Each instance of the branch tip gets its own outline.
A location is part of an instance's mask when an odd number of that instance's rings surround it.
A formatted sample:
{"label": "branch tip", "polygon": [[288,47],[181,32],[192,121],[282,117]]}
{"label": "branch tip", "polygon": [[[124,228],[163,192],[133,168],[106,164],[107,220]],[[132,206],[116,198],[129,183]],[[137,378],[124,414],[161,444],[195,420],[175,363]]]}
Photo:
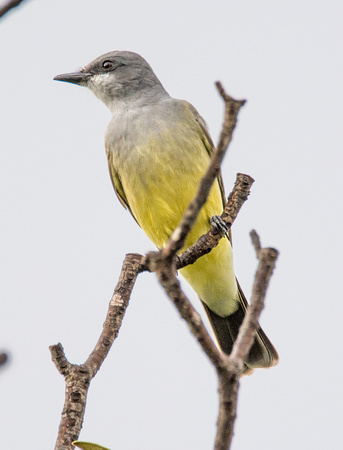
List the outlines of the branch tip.
{"label": "branch tip", "polygon": [[252,243],[253,247],[254,246],[257,258],[259,259],[259,256],[261,248],[262,248],[261,245],[260,239],[258,234],[254,229],[250,231],[250,235]]}
{"label": "branch tip", "polygon": [[216,81],[215,84],[220,95],[226,104],[227,103],[232,103],[237,104],[237,105],[239,108],[243,106],[244,106],[247,101],[245,99],[239,100],[237,100],[233,98],[229,95],[226,92],[221,82],[220,81]]}
{"label": "branch tip", "polygon": [[49,347],[52,359],[58,371],[65,377],[70,370],[72,364],[70,364],[65,355],[63,347],[61,343],[56,344]]}
{"label": "branch tip", "polygon": [[2,352],[0,354],[0,366],[1,366],[5,365],[8,361],[9,360],[9,356],[8,353]]}
{"label": "branch tip", "polygon": [[0,18],[2,17],[11,10],[16,7],[20,5],[24,0],[10,0],[1,5],[0,8]]}

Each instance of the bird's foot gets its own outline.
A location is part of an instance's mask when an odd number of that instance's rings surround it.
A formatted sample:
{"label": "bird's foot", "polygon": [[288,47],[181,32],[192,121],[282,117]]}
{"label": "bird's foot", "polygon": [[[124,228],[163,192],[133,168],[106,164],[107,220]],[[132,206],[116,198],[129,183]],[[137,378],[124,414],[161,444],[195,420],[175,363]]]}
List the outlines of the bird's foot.
{"label": "bird's foot", "polygon": [[211,216],[210,220],[210,224],[217,230],[217,232],[224,235],[229,239],[228,231],[229,231],[228,227],[227,226],[221,217],[217,215],[213,215],[215,216]]}

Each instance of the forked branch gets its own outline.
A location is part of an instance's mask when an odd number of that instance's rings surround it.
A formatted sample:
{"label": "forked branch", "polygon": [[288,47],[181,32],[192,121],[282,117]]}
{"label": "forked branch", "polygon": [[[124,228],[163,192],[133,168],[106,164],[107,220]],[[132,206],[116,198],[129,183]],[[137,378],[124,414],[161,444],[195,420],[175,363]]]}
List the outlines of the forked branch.
{"label": "forked branch", "polygon": [[65,355],[61,344],[54,345],[50,347],[52,359],[60,373],[65,377],[65,401],[62,416],[55,448],[55,450],[71,450],[74,448],[72,444],[78,437],[81,430],[85,410],[87,394],[90,382],[97,372],[108,353],[114,340],[117,336],[137,277],[141,270],[141,262],[142,256],[137,254],[127,254],[124,260],[120,276],[109,306],[105,322],[103,326],[103,330],[94,349],[84,364],[78,365],[69,363]]}

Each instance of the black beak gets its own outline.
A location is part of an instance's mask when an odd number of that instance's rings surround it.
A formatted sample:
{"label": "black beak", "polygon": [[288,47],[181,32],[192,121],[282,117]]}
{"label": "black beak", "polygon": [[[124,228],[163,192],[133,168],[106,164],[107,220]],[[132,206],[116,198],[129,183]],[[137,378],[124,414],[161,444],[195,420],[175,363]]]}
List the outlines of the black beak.
{"label": "black beak", "polygon": [[80,85],[86,85],[87,82],[91,75],[90,73],[82,72],[75,72],[73,73],[68,73],[56,75],[53,79],[59,81],[61,81],[75,84]]}

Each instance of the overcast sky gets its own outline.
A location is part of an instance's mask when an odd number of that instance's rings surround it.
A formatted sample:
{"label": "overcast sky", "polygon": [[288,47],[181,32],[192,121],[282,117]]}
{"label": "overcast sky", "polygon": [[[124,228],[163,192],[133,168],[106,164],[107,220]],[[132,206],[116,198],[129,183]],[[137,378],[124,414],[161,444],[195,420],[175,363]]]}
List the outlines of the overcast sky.
{"label": "overcast sky", "polygon": [[[250,294],[257,261],[248,237],[251,227],[259,232],[263,245],[277,247],[281,253],[269,289],[261,323],[280,354],[280,365],[270,370],[259,370],[242,380],[233,450],[341,449],[342,401],[342,278],[343,260],[342,227],[342,120],[343,104],[342,23],[343,9],[341,1],[293,0],[286,2],[244,0],[237,2],[218,0],[137,1],[29,0],[0,21],[0,210],[0,347],[10,353],[11,361],[0,373],[0,450],[53,448],[64,400],[64,382],[51,361],[48,346],[61,341],[71,363],[84,362],[98,338],[125,253],[146,252],[154,248],[116,198],[109,178],[103,142],[110,111],[86,89],[52,81],[55,74],[76,70],[103,53],[113,50],[133,50],[147,59],[171,96],[189,100],[206,120],[216,141],[223,118],[223,105],[213,85],[219,79],[232,96],[249,100],[240,114],[234,140],[223,166],[223,179],[229,193],[237,172],[249,173],[257,181],[233,228],[236,274],[246,293]],[[216,374],[152,275],[139,276],[120,334],[104,364],[91,385],[81,439],[96,442],[112,449],[181,450],[207,450],[213,447],[217,414]],[[203,313],[195,294],[184,284],[192,303]]]}

